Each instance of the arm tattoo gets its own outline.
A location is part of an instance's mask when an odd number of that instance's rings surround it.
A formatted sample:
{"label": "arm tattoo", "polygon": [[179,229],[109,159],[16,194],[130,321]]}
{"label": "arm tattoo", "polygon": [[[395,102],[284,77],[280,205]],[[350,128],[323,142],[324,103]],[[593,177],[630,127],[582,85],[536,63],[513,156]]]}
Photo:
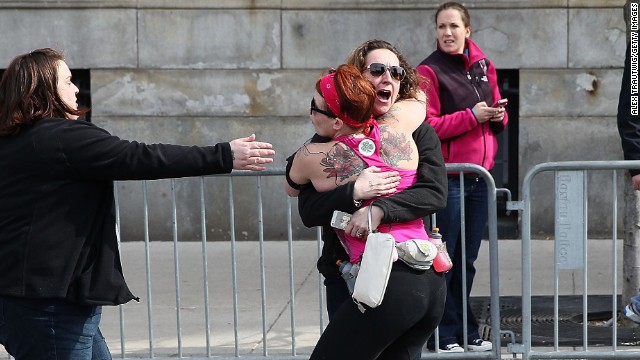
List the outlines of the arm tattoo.
{"label": "arm tattoo", "polygon": [[336,181],[336,185],[340,183],[354,175],[359,174],[363,169],[367,167],[363,160],[350,149],[339,143],[336,143],[332,148],[328,155],[321,161],[321,165],[325,168],[323,172],[327,174],[327,178],[335,177]]}
{"label": "arm tattoo", "polygon": [[394,104],[390,110],[386,113],[377,118],[377,120],[380,125],[384,124],[388,124],[391,121],[395,121],[393,122],[399,123],[399,119],[396,117],[395,112],[399,111],[400,109],[397,104]]}
{"label": "arm tattoo", "polygon": [[336,185],[340,185],[345,180],[355,175],[357,175],[368,166],[353,150],[340,143],[334,144],[327,154],[323,151],[315,152],[310,150],[307,146],[310,142],[306,142],[302,148],[303,152],[302,153],[306,155],[313,154],[322,154],[325,156],[320,160],[320,165],[325,168],[322,171],[327,174],[326,178],[330,178],[334,177]]}
{"label": "arm tattoo", "polygon": [[411,161],[412,155],[411,139],[407,139],[406,134],[389,131],[387,126],[381,126],[382,146],[380,152],[384,162],[393,167],[397,167],[400,161]]}

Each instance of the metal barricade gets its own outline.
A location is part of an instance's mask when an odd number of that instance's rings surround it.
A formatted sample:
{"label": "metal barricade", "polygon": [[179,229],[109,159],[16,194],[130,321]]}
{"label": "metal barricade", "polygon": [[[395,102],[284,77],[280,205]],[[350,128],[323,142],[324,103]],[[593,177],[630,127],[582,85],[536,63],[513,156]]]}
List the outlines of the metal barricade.
{"label": "metal barricade", "polygon": [[[513,202],[508,206],[513,210],[522,211],[521,225],[522,247],[522,344],[515,344],[509,348],[514,354],[521,354],[523,359],[640,359],[640,349],[635,348],[619,349],[619,343],[617,321],[618,270],[617,218],[618,194],[617,185],[619,170],[640,169],[640,161],[570,161],[540,164],[529,170],[524,179],[521,201]],[[553,290],[553,343],[545,347],[532,347],[532,279],[541,271],[540,266],[532,267],[531,213],[533,198],[531,191],[533,178],[544,172],[553,172],[556,187],[555,196],[555,229],[553,271]],[[611,187],[598,187],[600,194],[610,188],[612,196],[612,209],[611,262],[602,261],[603,254],[596,254],[602,268],[590,269],[592,264],[588,241],[588,188],[587,175],[596,171],[611,171]],[[612,324],[610,342],[603,345],[589,345],[589,303],[590,295],[588,274],[595,271],[611,273],[610,297],[611,305],[610,315]],[[567,270],[572,271],[569,278],[575,283],[581,283],[579,295],[582,307],[581,346],[561,346],[560,339],[569,334],[560,334],[559,300],[560,282]],[[596,209],[601,213],[607,209]]]}
{"label": "metal barricade", "polygon": [[[164,358],[219,359],[307,359],[326,324],[323,278],[317,271],[315,263],[321,252],[321,228],[316,229],[313,239],[293,239],[291,200],[282,192],[283,204],[263,204],[263,180],[268,177],[284,177],[284,169],[273,169],[262,172],[235,171],[231,174],[182,179],[153,180],[153,186],[168,187],[167,205],[171,219],[171,234],[165,234],[172,241],[155,241],[150,230],[150,211],[153,207],[148,191],[150,181],[126,181],[129,191],[134,187],[141,193],[143,217],[143,241],[127,241],[136,239],[122,239],[120,225],[128,210],[122,208],[122,195],[116,182],[115,188],[119,241],[125,277],[135,294],[144,288],[141,304],[134,302],[116,307],[104,307],[101,329],[115,358],[160,359]],[[500,359],[499,286],[496,205],[496,190],[493,179],[485,169],[471,164],[453,164],[446,166],[450,172],[459,171],[464,185],[463,173],[476,173],[486,181],[488,190],[491,302],[491,339],[495,347],[492,352],[451,354],[423,352],[422,359]],[[255,178],[258,236],[257,241],[238,241],[235,226],[234,180],[240,177]],[[207,219],[210,204],[206,193],[212,179],[227,182],[230,241],[209,241]],[[178,230],[183,220],[179,217],[177,196],[181,181],[199,181],[199,202],[192,207],[199,207],[200,241],[180,238]],[[263,207],[286,206],[286,219],[281,225],[287,241],[265,241],[263,234],[264,226]],[[225,193],[217,188],[215,196]]]}
{"label": "metal barricade", "polygon": [[[171,197],[172,243],[151,241],[149,226],[148,181],[141,181],[144,204],[144,248],[121,240],[125,275],[131,284],[132,275],[127,274],[126,256],[128,251],[142,253],[144,260],[144,274],[146,321],[141,321],[141,310],[129,310],[137,304],[128,304],[117,307],[117,315],[105,308],[101,328],[115,357],[128,358],[161,358],[176,357],[229,359],[246,358],[291,359],[308,359],[308,355],[298,355],[299,347],[310,353],[310,342],[300,347],[299,337],[317,339],[324,327],[323,302],[321,283],[310,279],[320,279],[315,268],[315,262],[306,262],[294,268],[296,259],[293,252],[296,247],[292,236],[291,201],[283,192],[283,204],[274,206],[286,206],[286,220],[281,224],[286,232],[287,241],[269,242],[264,239],[262,180],[266,177],[283,176],[283,169],[260,172],[239,172],[200,178],[199,197],[201,236],[200,242],[190,242],[177,236],[180,222],[177,215],[176,184],[183,179],[154,180],[154,182],[169,182]],[[234,199],[234,178],[246,176],[255,177],[258,237],[257,241],[246,242],[238,241],[235,228],[236,206]],[[206,182],[213,178],[227,178],[230,242],[207,241],[207,220]],[[308,292],[317,292],[317,304],[310,304],[305,313],[314,313],[317,318],[298,321],[300,313],[296,297],[302,286]],[[277,259],[287,264],[278,264],[278,283],[285,279],[289,284],[275,287],[267,281],[268,266],[275,266],[268,261],[266,253],[279,253]],[[311,252],[305,258],[318,259],[320,246],[319,231],[316,238],[297,247],[304,252]],[[119,343],[106,334],[105,327],[114,325],[116,315],[119,329]],[[131,317],[134,324],[144,324],[147,329],[146,337],[139,331],[133,336],[131,326],[124,326]],[[173,272],[165,261],[158,267],[152,268],[152,263],[160,252],[163,259],[171,258]],[[268,294],[287,287],[286,293],[278,294],[277,301],[267,302]],[[221,249],[229,259],[227,267],[222,268],[219,253]],[[212,279],[218,272],[228,277],[214,285]],[[119,196],[116,190],[117,218],[119,225],[121,214]],[[251,331],[243,331],[242,322],[251,322]],[[151,281],[155,273],[168,274],[157,281]],[[203,297],[199,300],[189,299],[195,292]],[[215,271],[211,267],[211,258],[217,255],[214,265]],[[200,263],[202,267],[198,272],[193,263]],[[239,288],[249,282],[250,290]],[[290,322],[289,326],[282,325],[287,316]],[[197,330],[192,322],[198,322],[201,328]],[[221,316],[226,324],[218,324]],[[172,274],[173,285],[167,281]],[[211,291],[218,292],[212,300]],[[199,286],[193,282],[194,277],[198,279]],[[223,329],[216,333],[214,326]],[[187,257],[189,265],[182,264]],[[171,319],[176,323],[170,326]],[[296,276],[297,270],[302,277]]]}
{"label": "metal barricade", "polygon": [[[490,272],[489,276],[490,286],[490,320],[491,334],[490,339],[493,344],[493,351],[483,352],[443,353],[438,350],[434,352],[423,352],[422,359],[501,359],[501,353],[502,333],[500,327],[499,280],[498,240],[497,235],[497,203],[496,195],[498,191],[493,178],[487,170],[475,164],[446,164],[448,173],[458,172],[460,179],[460,188],[464,189],[465,174],[473,173],[483,178],[487,186],[488,210],[489,262]],[[466,257],[464,251],[466,238],[465,229],[465,215],[464,196],[460,196],[461,226],[461,244],[463,251],[463,257]],[[463,330],[466,343],[467,325],[467,307],[463,305]],[[463,262],[463,288],[466,288],[466,266]],[[466,297],[466,291],[463,291],[463,303],[466,304],[471,300]],[[506,189],[500,189],[501,192],[505,192],[510,200],[510,192]],[[437,329],[434,335],[437,343],[439,338],[439,332]]]}

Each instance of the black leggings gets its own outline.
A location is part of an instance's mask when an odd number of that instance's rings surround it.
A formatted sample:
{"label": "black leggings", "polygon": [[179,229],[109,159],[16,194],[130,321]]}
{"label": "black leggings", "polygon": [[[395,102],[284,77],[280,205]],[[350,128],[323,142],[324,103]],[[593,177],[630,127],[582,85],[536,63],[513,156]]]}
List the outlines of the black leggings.
{"label": "black leggings", "polygon": [[381,360],[412,360],[421,351],[422,347],[438,325],[443,313],[446,294],[445,277],[431,269],[424,271],[413,270],[401,261],[397,261],[393,264],[384,299],[379,307],[373,309],[369,308],[362,314],[353,301],[345,301],[332,318],[315,347],[310,360],[320,359]]}

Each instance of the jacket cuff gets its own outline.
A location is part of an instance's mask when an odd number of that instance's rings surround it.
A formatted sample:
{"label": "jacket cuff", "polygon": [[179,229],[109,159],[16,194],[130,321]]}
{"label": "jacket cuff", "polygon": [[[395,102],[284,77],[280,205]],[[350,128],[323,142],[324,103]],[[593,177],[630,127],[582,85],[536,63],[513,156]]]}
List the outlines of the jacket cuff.
{"label": "jacket cuff", "polygon": [[229,142],[224,142],[226,143],[221,143],[219,144],[221,148],[223,155],[223,166],[224,172],[229,173],[233,170],[233,165],[234,155]]}

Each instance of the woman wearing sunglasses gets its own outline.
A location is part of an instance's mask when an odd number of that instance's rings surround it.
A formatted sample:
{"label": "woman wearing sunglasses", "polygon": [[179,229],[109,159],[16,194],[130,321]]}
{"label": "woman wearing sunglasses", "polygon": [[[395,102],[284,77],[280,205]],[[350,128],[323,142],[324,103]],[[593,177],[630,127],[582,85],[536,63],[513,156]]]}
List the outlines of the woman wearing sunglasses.
{"label": "woman wearing sunglasses", "polygon": [[[435,130],[441,140],[444,159],[448,163],[474,163],[491,171],[497,150],[496,135],[505,128],[508,118],[504,106],[498,102],[501,98],[498,88],[495,66],[469,37],[471,33],[469,12],[462,4],[450,2],[440,6],[436,12],[437,49],[416,68],[418,72],[428,78],[432,86],[426,90],[429,100],[427,121]],[[459,173],[451,173],[448,180],[448,198],[447,207],[437,212],[437,219],[439,227],[453,261],[453,268],[446,274],[448,295],[445,311],[439,330],[439,348],[445,352],[464,352],[465,339],[468,351],[488,351],[492,349],[491,342],[482,340],[479,335],[478,324],[469,304],[463,304],[463,294],[469,297],[475,273],[474,262],[478,255],[487,218],[487,187],[485,181],[480,177],[470,175],[465,177],[463,193]],[[462,259],[462,250],[460,206],[462,194],[464,194],[465,214],[465,245],[466,257]],[[463,306],[467,306],[467,335],[463,329]],[[466,290],[463,286],[463,262],[466,262]],[[429,339],[428,348],[435,349],[434,339]]]}
{"label": "woman wearing sunglasses", "polygon": [[[397,189],[401,190],[415,183],[417,177],[418,153],[415,143],[411,139],[411,134],[423,121],[426,111],[424,102],[415,101],[405,104],[416,115],[404,121],[388,121],[380,125],[371,117],[376,97],[376,87],[356,68],[349,65],[342,65],[317,81],[310,116],[317,134],[334,139],[325,143],[307,143],[296,153],[289,171],[289,179],[299,184],[311,183],[319,191],[327,191],[354,179],[365,167],[376,166],[383,170],[397,171],[401,179]],[[368,359],[400,359],[411,353],[410,360],[419,353],[428,336],[438,324],[444,304],[444,293],[435,291],[444,289],[444,278],[432,269],[426,270],[415,270],[398,260],[393,265],[384,300],[380,306],[362,313],[353,302],[347,301],[336,311],[309,359],[330,359],[345,358]],[[379,225],[378,231],[391,233],[398,243],[412,239],[428,239],[421,217],[411,221]],[[365,233],[351,228],[351,232],[338,232],[343,237],[352,263],[358,263],[364,250]],[[372,200],[364,200],[363,205],[368,205]],[[381,332],[376,326],[384,328]]]}
{"label": "woman wearing sunglasses", "polygon": [[[304,224],[309,227],[323,226],[323,243],[322,254],[318,262],[318,269],[324,276],[328,314],[331,322],[342,304],[353,304],[345,282],[340,275],[336,261],[349,259],[330,223],[334,209],[354,214],[346,229],[351,234],[363,233],[366,228],[366,209],[361,208],[362,200],[385,195],[393,191],[397,185],[397,172],[381,172],[375,167],[369,167],[361,172],[355,181],[348,182],[330,191],[319,192],[312,186],[302,186],[298,198],[299,213]],[[373,113],[378,122],[393,121],[410,121],[411,116],[417,116],[408,104],[415,101],[419,84],[417,74],[398,50],[386,41],[374,40],[367,41],[354,49],[347,60],[349,64],[356,66],[373,85],[376,92]],[[418,177],[416,183],[403,191],[373,200],[374,224],[411,221],[431,214],[445,205],[446,193],[446,173],[438,139],[431,126],[422,123],[412,135],[419,154]],[[326,142],[332,139],[316,134],[309,142]],[[435,288],[430,290],[444,302],[444,292]],[[312,107],[325,111],[327,105],[314,103]],[[429,336],[434,329],[425,330],[424,336]],[[387,72],[387,65],[398,66]],[[441,313],[433,306],[437,318]],[[383,64],[385,69],[378,65],[373,63]],[[357,355],[358,360],[365,355]]]}

